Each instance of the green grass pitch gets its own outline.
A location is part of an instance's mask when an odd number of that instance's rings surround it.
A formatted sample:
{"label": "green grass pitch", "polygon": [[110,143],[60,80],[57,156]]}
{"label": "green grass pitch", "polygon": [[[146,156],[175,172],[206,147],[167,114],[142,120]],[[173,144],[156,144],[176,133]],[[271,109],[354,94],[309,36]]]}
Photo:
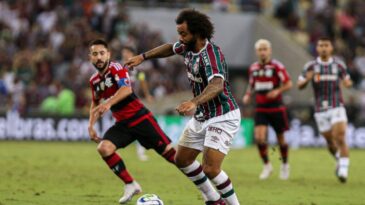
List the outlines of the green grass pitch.
{"label": "green grass pitch", "polygon": [[[46,142],[0,141],[0,205],[109,205],[116,204],[123,190],[123,186],[121,182],[107,167],[98,155],[95,148],[96,144],[89,142]],[[270,179],[266,181],[259,181],[258,176],[262,166],[255,148],[232,150],[224,162],[224,169],[229,175],[242,205],[365,205],[365,150],[351,150],[351,162],[350,177],[347,184],[340,184],[334,176],[334,160],[330,157],[325,148],[292,150],[290,153],[291,177],[289,181],[282,181],[278,179],[279,158],[278,151],[271,149],[270,154],[275,170]],[[166,205],[203,205],[202,198],[191,182],[181,174],[178,170],[152,151],[148,151],[151,160],[142,163],[136,159],[134,144],[129,148],[119,151],[129,170],[142,186],[145,193],[153,193],[159,195]],[[137,196],[128,204],[135,205]]]}

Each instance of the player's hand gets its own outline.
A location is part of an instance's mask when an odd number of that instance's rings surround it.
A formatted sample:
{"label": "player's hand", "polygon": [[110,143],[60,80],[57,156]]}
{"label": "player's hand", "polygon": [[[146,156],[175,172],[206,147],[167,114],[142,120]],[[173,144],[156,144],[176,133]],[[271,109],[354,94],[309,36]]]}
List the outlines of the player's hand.
{"label": "player's hand", "polygon": [[251,96],[249,94],[245,94],[242,99],[242,101],[245,105],[249,104],[251,100]]}
{"label": "player's hand", "polygon": [[314,71],[307,71],[306,74],[306,79],[307,81],[311,81],[313,79],[314,75]]}
{"label": "player's hand", "polygon": [[273,90],[268,93],[267,94],[266,96],[270,99],[274,99],[275,98],[281,93],[280,90],[276,89]]}
{"label": "player's hand", "polygon": [[188,101],[186,102],[184,102],[177,107],[176,110],[180,115],[186,116],[190,116],[194,115],[196,110],[197,106],[194,102]]}
{"label": "player's hand", "polygon": [[138,56],[134,56],[130,58],[125,62],[124,66],[128,67],[131,70],[133,70],[134,67],[139,65],[140,64],[144,61],[144,59],[142,55],[136,55]]}
{"label": "player's hand", "polygon": [[89,127],[88,129],[89,135],[91,140],[97,143],[99,143],[101,140],[100,136],[99,138],[94,128],[93,127]]}
{"label": "player's hand", "polygon": [[96,107],[93,112],[97,115],[98,114],[102,116],[103,115],[108,111],[110,110],[111,105],[107,102],[105,103],[103,103]]}

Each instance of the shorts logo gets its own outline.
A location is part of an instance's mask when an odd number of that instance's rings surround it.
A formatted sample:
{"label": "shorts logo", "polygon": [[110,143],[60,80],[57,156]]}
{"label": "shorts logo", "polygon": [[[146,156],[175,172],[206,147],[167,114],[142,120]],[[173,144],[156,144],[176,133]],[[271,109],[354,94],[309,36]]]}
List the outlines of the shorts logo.
{"label": "shorts logo", "polygon": [[219,139],[217,136],[211,136],[211,139],[210,140],[215,143],[218,143]]}
{"label": "shorts logo", "polygon": [[222,133],[222,129],[215,127],[209,126],[208,129],[208,131],[218,133],[216,134],[221,134]]}

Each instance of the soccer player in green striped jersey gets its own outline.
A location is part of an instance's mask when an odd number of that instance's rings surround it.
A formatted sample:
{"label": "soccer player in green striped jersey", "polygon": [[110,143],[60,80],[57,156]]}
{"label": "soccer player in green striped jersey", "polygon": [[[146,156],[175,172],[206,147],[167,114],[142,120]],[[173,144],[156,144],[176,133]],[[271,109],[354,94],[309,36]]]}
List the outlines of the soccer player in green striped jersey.
{"label": "soccer player in green striped jersey", "polygon": [[299,76],[298,85],[299,90],[305,88],[308,83],[311,82],[313,87],[315,98],[315,112],[314,116],[321,135],[325,137],[330,153],[334,156],[337,161],[336,174],[341,182],[346,182],[348,176],[349,158],[349,150],[346,141],[347,118],[346,111],[343,105],[343,101],[340,87],[341,81],[344,86],[348,88],[352,86],[352,82],[349,75],[345,64],[338,59],[332,57],[333,48],[331,40],[329,38],[323,37],[318,40],[316,49],[319,56],[316,60],[308,62],[304,67],[303,73]]}
{"label": "soccer player in green striped jersey", "polygon": [[[145,60],[153,58],[159,58],[171,56],[175,54],[183,56],[186,67],[187,74],[194,97],[176,107],[180,115],[193,116],[186,126],[180,139],[178,150],[175,160],[177,165],[188,178],[193,181],[202,194],[206,204],[220,205],[224,204],[235,205],[239,204],[237,197],[234,191],[233,186],[227,174],[221,168],[222,163],[228,151],[233,139],[239,128],[241,118],[239,109],[231,91],[230,85],[228,81],[228,70],[225,58],[220,48],[211,41],[214,32],[214,28],[208,16],[198,11],[191,9],[186,9],[181,11],[176,19],[177,30],[179,37],[179,42],[172,44],[165,44],[130,59],[125,65],[132,67],[137,66]],[[202,166],[196,159],[200,152],[203,152]],[[219,193],[211,185],[210,181],[215,185]]]}

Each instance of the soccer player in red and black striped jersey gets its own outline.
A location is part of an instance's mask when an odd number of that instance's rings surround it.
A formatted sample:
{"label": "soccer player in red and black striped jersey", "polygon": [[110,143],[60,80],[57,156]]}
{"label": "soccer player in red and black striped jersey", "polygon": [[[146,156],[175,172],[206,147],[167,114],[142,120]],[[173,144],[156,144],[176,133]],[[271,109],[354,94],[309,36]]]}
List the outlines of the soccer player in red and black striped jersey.
{"label": "soccer player in red and black striped jersey", "polygon": [[[184,130],[180,140],[176,157],[176,164],[194,183],[203,195],[206,204],[213,205],[221,205],[225,204],[234,205],[238,205],[239,202],[233,188],[231,181],[228,176],[221,168],[222,163],[239,128],[241,119],[239,109],[231,91],[230,85],[228,81],[228,70],[225,58],[220,48],[211,41],[214,32],[214,28],[208,16],[198,11],[191,9],[186,9],[181,11],[176,19],[177,29],[179,36],[179,42],[172,44],[165,44],[130,59],[126,64],[129,66],[137,66],[146,59],[166,57],[176,54],[184,57],[188,77],[194,96],[194,98],[179,105],[176,109],[181,115],[194,115],[188,123]],[[203,152],[203,166],[196,159],[200,152]],[[219,193],[211,185],[210,181],[215,185]]]}
{"label": "soccer player in red and black striped jersey", "polygon": [[[122,158],[117,154],[116,150],[127,146],[131,143],[137,140],[147,149],[152,148],[167,160],[174,164],[175,149],[170,145],[171,141],[161,129],[152,114],[140,101],[132,91],[131,84],[127,69],[117,62],[110,61],[110,54],[107,43],[103,40],[98,39],[91,42],[89,49],[89,56],[91,62],[98,71],[90,78],[90,84],[92,92],[92,100],[90,109],[89,124],[89,134],[91,139],[99,144],[97,148],[99,153],[110,168],[125,184],[125,191],[119,202],[123,204],[131,200],[134,195],[140,193],[142,190],[139,184],[135,181],[127,170]],[[102,138],[99,137],[94,129],[94,125],[101,115],[110,110],[116,121],[114,125],[108,129]]]}
{"label": "soccer player in red and black striped jersey", "polygon": [[270,175],[273,169],[268,156],[267,134],[268,126],[272,126],[276,134],[281,154],[282,163],[279,177],[284,180],[288,179],[289,175],[288,152],[288,146],[284,137],[284,133],[288,128],[288,120],[286,108],[283,104],[282,99],[282,93],[288,90],[292,87],[292,82],[283,64],[277,60],[271,58],[272,53],[271,44],[267,39],[261,39],[256,42],[255,47],[258,61],[251,65],[249,69],[249,86],[243,98],[243,103],[248,104],[253,93],[255,93],[256,108],[255,109],[255,138],[260,155],[264,163],[264,167],[259,177],[262,180],[267,179]]}
{"label": "soccer player in red and black striped jersey", "polygon": [[343,102],[340,86],[341,83],[348,88],[352,86],[352,81],[347,71],[346,65],[338,59],[332,57],[333,49],[332,43],[329,38],[323,37],[318,40],[316,48],[318,55],[317,59],[311,61],[306,64],[302,73],[299,77],[298,84],[299,89],[304,89],[309,82],[312,84],[315,98],[315,113],[314,115],[320,134],[325,137],[330,152],[338,162],[336,169],[336,175],[341,182],[346,182],[348,176],[349,158],[349,150],[346,141],[347,117]]}

